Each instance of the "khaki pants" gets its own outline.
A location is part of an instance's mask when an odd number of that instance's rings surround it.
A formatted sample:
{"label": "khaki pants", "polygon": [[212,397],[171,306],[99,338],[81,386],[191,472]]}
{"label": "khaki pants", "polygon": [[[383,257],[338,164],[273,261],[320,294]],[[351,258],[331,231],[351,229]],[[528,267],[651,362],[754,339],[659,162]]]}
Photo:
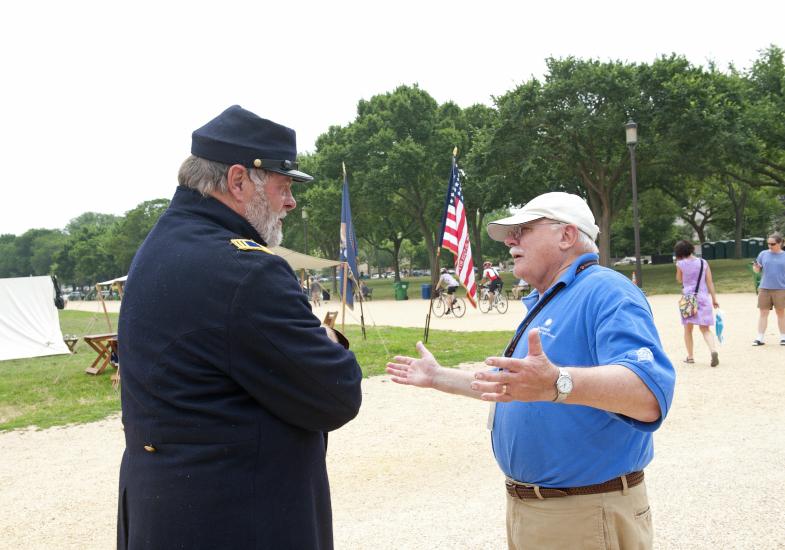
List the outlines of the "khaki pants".
{"label": "khaki pants", "polygon": [[507,495],[507,538],[509,550],[538,549],[600,549],[604,550],[651,549],[653,545],[653,531],[651,514],[645,484],[643,483],[628,489],[626,495],[621,491],[591,495],[573,496],[544,499],[523,500]]}

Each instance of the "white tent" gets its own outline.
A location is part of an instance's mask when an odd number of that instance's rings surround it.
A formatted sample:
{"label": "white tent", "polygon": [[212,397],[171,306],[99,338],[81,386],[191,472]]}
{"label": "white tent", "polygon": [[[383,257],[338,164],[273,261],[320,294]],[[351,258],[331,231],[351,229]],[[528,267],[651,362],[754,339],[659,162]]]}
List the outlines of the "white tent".
{"label": "white tent", "polygon": [[47,276],[0,279],[0,360],[34,357],[70,353],[63,339],[57,310],[54,304],[54,286],[51,278]]}

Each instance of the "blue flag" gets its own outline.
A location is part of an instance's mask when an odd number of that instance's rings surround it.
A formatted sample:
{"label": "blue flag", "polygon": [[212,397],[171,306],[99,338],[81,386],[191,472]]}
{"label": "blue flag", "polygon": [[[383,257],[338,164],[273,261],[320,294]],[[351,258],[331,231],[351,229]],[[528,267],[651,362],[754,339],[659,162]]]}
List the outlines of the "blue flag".
{"label": "blue flag", "polygon": [[[342,199],[340,235],[340,260],[348,263],[351,272],[346,283],[346,294],[345,301],[348,306],[353,309],[354,286],[356,281],[359,281],[359,275],[357,267],[357,242],[352,220],[349,193],[348,180],[344,166],[344,174]],[[343,290],[343,279],[340,282],[339,292]],[[340,274],[342,278],[345,273],[343,267]]]}

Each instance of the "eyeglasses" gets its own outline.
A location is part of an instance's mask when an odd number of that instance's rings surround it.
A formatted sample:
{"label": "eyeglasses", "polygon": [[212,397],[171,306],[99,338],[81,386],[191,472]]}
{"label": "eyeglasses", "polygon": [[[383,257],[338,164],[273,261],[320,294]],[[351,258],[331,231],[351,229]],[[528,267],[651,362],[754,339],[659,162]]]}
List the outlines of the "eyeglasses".
{"label": "eyeglasses", "polygon": [[513,229],[508,232],[507,237],[517,241],[520,241],[525,232],[532,231],[537,227],[543,226],[556,225],[565,225],[561,222],[547,222],[549,223],[544,223],[525,225],[518,225]]}
{"label": "eyeglasses", "polygon": [[781,243],[775,242],[767,242],[768,246],[775,246]]}

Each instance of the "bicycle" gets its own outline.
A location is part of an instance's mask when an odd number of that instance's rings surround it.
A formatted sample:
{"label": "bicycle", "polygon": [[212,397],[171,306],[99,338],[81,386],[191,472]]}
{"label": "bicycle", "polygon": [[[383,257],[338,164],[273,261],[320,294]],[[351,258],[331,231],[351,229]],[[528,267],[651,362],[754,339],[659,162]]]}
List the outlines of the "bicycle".
{"label": "bicycle", "polygon": [[481,312],[486,313],[495,307],[499,313],[505,313],[508,309],[508,300],[506,294],[502,291],[502,287],[497,288],[494,294],[493,304],[489,296],[490,291],[487,285],[482,285],[478,305]]}
{"label": "bicycle", "polygon": [[453,295],[454,300],[452,307],[448,309],[448,299],[446,293],[441,289],[437,289],[435,293],[435,297],[432,303],[432,311],[437,317],[441,317],[446,314],[452,313],[457,318],[462,317],[466,311],[466,307],[463,298]]}

